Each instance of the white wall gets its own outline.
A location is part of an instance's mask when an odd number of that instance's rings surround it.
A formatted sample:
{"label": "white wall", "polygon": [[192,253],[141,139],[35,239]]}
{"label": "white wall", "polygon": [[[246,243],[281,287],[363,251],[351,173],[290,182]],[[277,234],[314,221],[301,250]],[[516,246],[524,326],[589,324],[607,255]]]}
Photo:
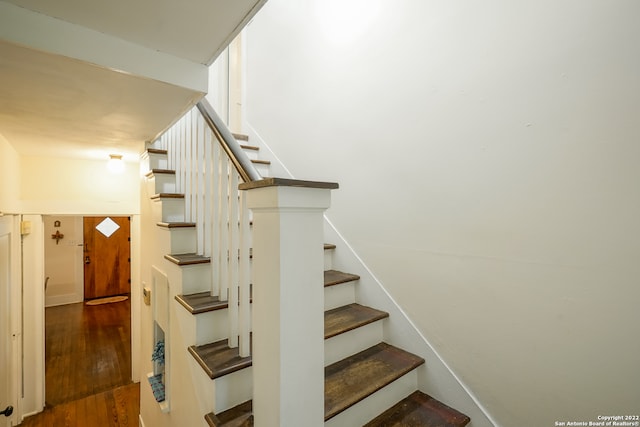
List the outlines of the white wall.
{"label": "white wall", "polygon": [[[45,307],[81,302],[84,298],[83,228],[83,216],[69,216],[53,215],[44,217],[44,226],[45,278],[49,278],[45,295]],[[65,237],[57,242],[50,237],[59,231]],[[59,228],[55,226],[57,220],[60,224]]]}
{"label": "white wall", "polygon": [[640,256],[640,167],[640,128],[636,125],[640,110],[640,28],[640,3],[631,0],[516,3],[505,0],[479,3],[391,0],[314,1],[270,0],[250,25],[247,34],[247,128],[261,137],[297,178],[338,181],[342,187],[334,193],[329,218],[457,374],[502,426],[541,426],[569,420],[595,420],[598,415],[637,413],[640,349],[638,340]]}
{"label": "white wall", "polygon": [[0,133],[0,212],[9,213],[15,213],[20,212],[19,202],[20,184],[20,156],[5,138]]}
{"label": "white wall", "polygon": [[30,233],[22,235],[22,253],[24,257],[23,268],[22,294],[23,310],[22,320],[23,340],[22,352],[23,356],[23,370],[22,374],[23,388],[22,415],[25,416],[39,412],[45,407],[45,386],[44,382],[45,372],[44,350],[45,344],[45,330],[44,295],[43,291],[45,270],[45,266],[43,261],[45,242],[44,225],[42,215],[22,215],[22,221],[30,223]]}
{"label": "white wall", "polygon": [[139,192],[136,183],[139,179],[139,163],[125,162],[125,171],[121,174],[109,173],[106,168],[107,158],[103,161],[67,158],[37,157],[22,157],[21,172],[21,194],[23,211],[47,214],[120,215],[138,214],[139,210]]}

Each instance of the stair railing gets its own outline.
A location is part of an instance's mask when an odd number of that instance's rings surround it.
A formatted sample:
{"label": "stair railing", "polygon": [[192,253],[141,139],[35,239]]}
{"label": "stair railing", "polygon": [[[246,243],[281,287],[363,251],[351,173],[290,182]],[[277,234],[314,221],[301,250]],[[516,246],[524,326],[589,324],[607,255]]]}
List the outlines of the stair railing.
{"label": "stair railing", "polygon": [[211,295],[228,301],[229,333],[229,347],[239,347],[240,357],[250,356],[250,332],[251,328],[250,291],[251,276],[250,263],[251,232],[250,225],[250,213],[246,205],[245,192],[237,190],[239,183],[260,180],[260,175],[222,120],[207,101],[203,99],[160,137],[160,145],[168,151],[168,168],[176,172],[176,191],[185,196],[185,221],[196,223],[197,245],[197,254],[211,258]]}

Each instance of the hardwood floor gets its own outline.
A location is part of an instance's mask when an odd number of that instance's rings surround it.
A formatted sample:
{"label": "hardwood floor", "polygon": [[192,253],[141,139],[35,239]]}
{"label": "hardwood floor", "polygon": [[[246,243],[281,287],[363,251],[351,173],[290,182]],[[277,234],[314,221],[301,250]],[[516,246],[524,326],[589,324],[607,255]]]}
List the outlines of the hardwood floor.
{"label": "hardwood floor", "polygon": [[46,308],[46,403],[48,407],[75,400],[131,383],[130,299],[122,302],[90,306],[80,303]]}
{"label": "hardwood floor", "polygon": [[110,427],[116,426],[120,427],[139,426],[139,384],[130,384],[118,388],[52,407],[48,407],[43,413],[26,418],[19,427]]}
{"label": "hardwood floor", "polygon": [[139,402],[139,384],[131,383],[131,356],[130,299],[122,302],[90,306],[81,303],[45,308],[46,337],[46,409],[41,413],[24,419],[21,427],[58,427],[89,426],[93,427],[138,426]]}

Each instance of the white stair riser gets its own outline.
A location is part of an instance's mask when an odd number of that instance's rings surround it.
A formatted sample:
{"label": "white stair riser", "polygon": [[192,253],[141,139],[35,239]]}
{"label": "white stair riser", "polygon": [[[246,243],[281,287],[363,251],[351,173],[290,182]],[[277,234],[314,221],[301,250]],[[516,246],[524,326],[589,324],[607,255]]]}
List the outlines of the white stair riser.
{"label": "white stair riser", "polygon": [[154,182],[154,186],[155,194],[164,193],[175,193],[176,191],[175,175],[169,174],[155,174],[152,179]]}
{"label": "white stair riser", "polygon": [[189,294],[208,291],[210,290],[211,276],[211,264],[195,264],[197,265],[179,266],[175,266],[181,269],[182,277],[182,290],[176,293]]}
{"label": "white stair riser", "polygon": [[199,402],[200,408],[207,408],[215,413],[220,413],[237,405],[252,399],[253,389],[253,376],[252,367],[248,367],[232,373],[212,380],[193,357],[189,355],[190,360],[189,365],[192,372],[193,383]]}
{"label": "white stair riser", "polygon": [[168,169],[168,159],[166,154],[148,153],[149,161],[149,170],[154,169]]}
{"label": "white stair riser", "polygon": [[185,214],[185,200],[181,198],[177,199],[167,198],[165,199],[161,199],[156,202],[161,204],[161,222],[184,222]]}
{"label": "white stair riser", "polygon": [[[196,332],[196,337],[197,345],[220,341],[229,337],[229,324],[228,309],[223,309],[207,313],[203,313],[195,316],[197,321]],[[250,333],[252,330],[251,316],[250,318]]]}
{"label": "white stair riser", "polygon": [[173,228],[157,227],[161,230],[158,236],[158,243],[161,248],[166,248],[166,252],[174,254],[189,253],[195,253],[196,249],[196,231],[195,227],[183,228],[185,227]]}
{"label": "white stair riser", "polygon": [[355,302],[355,281],[327,287],[324,288],[324,295],[325,299],[324,306],[325,311],[346,305]]}
{"label": "white stair riser", "polygon": [[259,174],[263,177],[267,177],[270,176],[270,165],[260,164],[254,164],[254,166]]}
{"label": "white stair riser", "polygon": [[220,413],[237,405],[253,398],[253,376],[252,367],[248,367],[214,380],[214,395],[215,403],[213,407],[215,413]]}
{"label": "white stair riser", "polygon": [[[258,155],[259,151],[258,150],[248,149],[243,149],[243,151],[247,156],[248,158],[252,160],[256,160],[260,157]],[[243,144],[241,145],[245,145],[247,144]]]}
{"label": "white stair riser", "polygon": [[379,320],[375,322],[355,329],[325,340],[325,366],[329,365],[373,346],[383,341],[383,320]]}
{"label": "white stair riser", "polygon": [[417,381],[417,375],[415,370],[406,374],[400,378],[346,410],[324,423],[325,427],[362,426],[416,390],[418,386]]}
{"label": "white stair riser", "polygon": [[324,270],[329,270],[333,269],[333,256],[334,250],[330,249],[326,250],[324,250]]}

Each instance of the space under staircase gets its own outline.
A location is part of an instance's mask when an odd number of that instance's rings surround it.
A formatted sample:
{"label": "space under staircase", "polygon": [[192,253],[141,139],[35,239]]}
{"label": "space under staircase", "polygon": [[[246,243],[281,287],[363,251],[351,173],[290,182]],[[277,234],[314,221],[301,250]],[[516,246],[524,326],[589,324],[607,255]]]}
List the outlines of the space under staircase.
{"label": "space under staircase", "polygon": [[[159,233],[169,233],[171,253],[165,254],[165,261],[179,267],[182,272],[182,292],[174,300],[192,319],[195,340],[185,349],[201,369],[194,382],[209,381],[212,392],[202,413],[204,426],[254,426],[252,401],[253,391],[251,317],[252,291],[251,287],[252,239],[251,213],[247,207],[244,192],[237,190],[239,183],[257,181],[268,175],[268,162],[257,159],[258,148],[249,145],[246,136],[230,134],[206,102],[202,102],[148,149],[149,167],[147,177],[155,187],[154,203],[161,203],[162,221],[157,224]],[[356,297],[359,276],[331,269],[336,246],[326,242],[324,249],[324,420],[326,426],[466,426],[470,418],[418,390],[417,370],[424,368],[424,359],[385,342],[384,322],[389,316],[386,312],[358,304]],[[271,185],[296,185],[294,181],[271,179]]]}

